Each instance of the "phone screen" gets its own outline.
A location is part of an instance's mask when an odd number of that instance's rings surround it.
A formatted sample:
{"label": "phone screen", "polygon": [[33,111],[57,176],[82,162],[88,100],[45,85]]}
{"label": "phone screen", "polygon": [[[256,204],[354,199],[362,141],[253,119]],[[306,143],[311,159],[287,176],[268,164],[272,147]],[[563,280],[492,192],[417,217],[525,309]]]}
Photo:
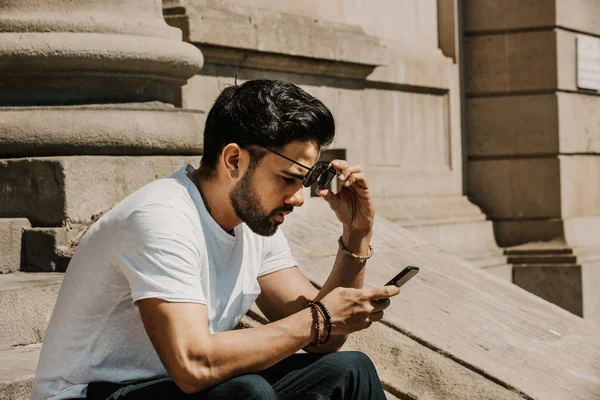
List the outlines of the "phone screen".
{"label": "phone screen", "polygon": [[419,272],[419,268],[414,266],[408,266],[404,269],[387,283],[386,286],[391,285],[399,287],[403,286],[407,282]]}

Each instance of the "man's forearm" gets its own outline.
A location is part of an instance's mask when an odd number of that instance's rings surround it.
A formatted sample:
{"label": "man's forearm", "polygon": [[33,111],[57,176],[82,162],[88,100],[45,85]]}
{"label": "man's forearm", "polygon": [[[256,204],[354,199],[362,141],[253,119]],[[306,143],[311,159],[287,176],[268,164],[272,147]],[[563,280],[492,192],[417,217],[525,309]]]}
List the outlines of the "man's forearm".
{"label": "man's forearm", "polygon": [[313,325],[311,310],[307,308],[278,321],[258,327],[217,333],[210,336],[208,347],[201,358],[194,359],[192,350],[190,362],[195,373],[188,376],[185,381],[178,383],[183,390],[189,393],[201,391],[239,375],[261,371],[273,365],[296,352],[310,343],[316,335]]}
{"label": "man's forearm", "polygon": [[[337,287],[361,288],[363,287],[366,262],[360,262],[349,256],[343,253],[339,248],[336,257],[331,273],[319,292],[317,299],[321,299]],[[342,241],[346,249],[355,254],[362,255],[368,254],[372,231],[354,232],[344,230],[342,237]],[[343,335],[336,335],[334,331],[328,344],[315,346],[311,345],[307,346],[305,350],[311,352],[334,352],[339,350],[345,342],[348,336]]]}

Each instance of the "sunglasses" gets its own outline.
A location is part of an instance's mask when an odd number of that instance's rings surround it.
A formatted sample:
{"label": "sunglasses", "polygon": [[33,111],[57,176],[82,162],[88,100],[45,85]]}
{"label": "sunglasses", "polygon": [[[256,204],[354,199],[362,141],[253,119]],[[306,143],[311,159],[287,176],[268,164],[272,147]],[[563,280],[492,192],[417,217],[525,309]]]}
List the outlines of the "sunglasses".
{"label": "sunglasses", "polygon": [[325,161],[319,161],[310,168],[298,162],[267,147],[261,145],[257,145],[291,162],[303,168],[308,170],[308,172],[303,179],[303,187],[311,187],[317,181],[317,188],[322,189],[328,186],[336,175],[337,171]]}

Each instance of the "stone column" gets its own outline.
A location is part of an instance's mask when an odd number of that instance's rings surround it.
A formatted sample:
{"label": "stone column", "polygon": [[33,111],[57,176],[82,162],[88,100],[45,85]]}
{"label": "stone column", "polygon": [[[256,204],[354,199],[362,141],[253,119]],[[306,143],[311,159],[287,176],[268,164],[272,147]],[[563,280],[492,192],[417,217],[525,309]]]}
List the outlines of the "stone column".
{"label": "stone column", "polygon": [[496,237],[501,246],[508,246],[509,261],[515,264],[513,279],[516,284],[578,315],[600,321],[600,295],[597,290],[600,276],[600,92],[580,88],[577,84],[576,45],[578,35],[598,37],[600,33],[600,2],[593,0],[540,0],[524,2],[519,0],[495,0],[485,1],[467,0],[465,4],[465,42],[467,62],[467,127],[469,138],[469,157],[470,195],[494,222]]}
{"label": "stone column", "polygon": [[[0,3],[0,144],[0,218],[27,218],[34,227],[49,228],[54,239],[68,237],[66,229],[77,224],[88,224],[96,214],[106,211],[125,196],[147,182],[170,173],[190,157],[197,159],[202,150],[201,131],[203,113],[176,108],[181,86],[202,68],[202,53],[195,47],[181,40],[182,32],[164,23],[161,0],[54,0],[41,2],[34,0],[10,0]],[[45,269],[40,265],[32,269]],[[49,269],[56,267],[46,263]]]}

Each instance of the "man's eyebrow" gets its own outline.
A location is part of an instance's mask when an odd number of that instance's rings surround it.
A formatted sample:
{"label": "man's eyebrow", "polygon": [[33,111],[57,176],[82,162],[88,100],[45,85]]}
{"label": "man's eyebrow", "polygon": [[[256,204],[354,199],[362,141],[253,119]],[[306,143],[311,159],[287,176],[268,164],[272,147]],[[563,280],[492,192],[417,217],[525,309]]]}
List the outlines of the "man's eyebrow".
{"label": "man's eyebrow", "polygon": [[287,170],[282,170],[281,172],[284,174],[297,179],[299,180],[303,180],[304,179],[304,175],[302,175],[302,174]]}

